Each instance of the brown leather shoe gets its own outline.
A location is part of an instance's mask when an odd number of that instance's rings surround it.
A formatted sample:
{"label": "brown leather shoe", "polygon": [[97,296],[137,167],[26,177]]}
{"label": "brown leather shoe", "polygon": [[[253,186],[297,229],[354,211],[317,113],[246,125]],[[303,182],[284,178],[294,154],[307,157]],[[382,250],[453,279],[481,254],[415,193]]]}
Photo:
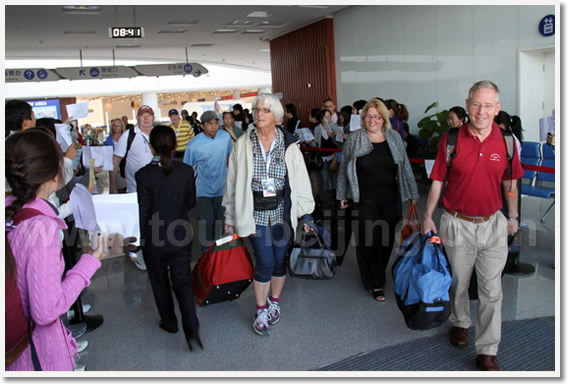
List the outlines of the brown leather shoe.
{"label": "brown leather shoe", "polygon": [[465,347],[468,343],[468,333],[466,328],[462,328],[453,326],[451,330],[450,335],[450,340],[453,345],[457,347]]}
{"label": "brown leather shoe", "polygon": [[499,371],[499,367],[497,361],[496,356],[490,355],[478,354],[476,360],[477,364],[481,371]]}

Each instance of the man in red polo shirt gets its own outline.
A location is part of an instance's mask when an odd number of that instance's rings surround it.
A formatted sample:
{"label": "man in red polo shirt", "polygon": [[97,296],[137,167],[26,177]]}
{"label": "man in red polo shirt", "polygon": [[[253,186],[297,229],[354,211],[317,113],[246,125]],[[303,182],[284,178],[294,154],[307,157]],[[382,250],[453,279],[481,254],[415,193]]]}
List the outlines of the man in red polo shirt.
{"label": "man in red polo shirt", "polygon": [[[499,370],[496,356],[501,336],[501,312],[502,296],[501,275],[508,255],[507,235],[518,232],[517,179],[522,176],[523,171],[517,152],[513,158],[511,176],[507,176],[506,171],[508,164],[507,153],[502,133],[493,120],[501,109],[498,86],[489,81],[479,81],[470,88],[466,106],[471,121],[463,125],[458,134],[455,156],[452,160],[443,199],[444,212],[440,221],[440,234],[452,269],[451,306],[452,312],[450,317],[453,327],[450,333],[450,339],[453,345],[464,348],[468,342],[467,328],[471,325],[468,289],[473,269],[477,271],[479,302],[476,329],[476,339],[477,363],[481,370]],[[446,152],[447,132],[441,139],[435,164],[431,174],[432,183],[422,225],[423,234],[432,231],[437,232],[432,216],[440,197],[447,170]],[[500,211],[503,205],[501,188],[504,188],[509,215],[507,219]]]}

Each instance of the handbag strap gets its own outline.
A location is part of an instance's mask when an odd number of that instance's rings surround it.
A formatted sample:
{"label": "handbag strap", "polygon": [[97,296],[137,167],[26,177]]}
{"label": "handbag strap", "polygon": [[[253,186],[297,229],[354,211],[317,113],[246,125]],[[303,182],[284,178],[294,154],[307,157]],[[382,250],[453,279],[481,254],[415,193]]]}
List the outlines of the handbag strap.
{"label": "handbag strap", "polygon": [[405,224],[410,224],[411,220],[419,221],[417,222],[420,223],[420,219],[418,213],[416,205],[412,200],[410,200],[408,212]]}
{"label": "handbag strap", "polygon": [[304,222],[303,223],[303,224],[307,224],[312,230],[321,249],[325,248],[323,241],[321,238],[321,233],[320,235],[319,230],[315,222],[311,219]]}
{"label": "handbag strap", "polygon": [[33,328],[34,330],[35,324],[31,316],[30,315],[29,322],[29,333],[28,333],[30,349],[32,361],[33,366],[35,371],[42,371],[41,365],[39,361],[39,358],[37,354],[37,351],[32,338]]}

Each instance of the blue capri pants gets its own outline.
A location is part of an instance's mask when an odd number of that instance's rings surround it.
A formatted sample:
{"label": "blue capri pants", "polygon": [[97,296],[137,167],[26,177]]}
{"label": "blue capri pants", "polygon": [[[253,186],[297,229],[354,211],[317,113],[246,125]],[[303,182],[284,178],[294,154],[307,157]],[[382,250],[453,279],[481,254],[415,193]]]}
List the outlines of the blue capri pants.
{"label": "blue capri pants", "polygon": [[254,279],[259,282],[264,283],[269,282],[272,277],[282,277],[286,275],[286,261],[285,259],[289,243],[290,235],[289,231],[285,231],[283,224],[277,224],[273,226],[264,226],[256,225],[256,234],[249,237],[255,256],[255,272]]}

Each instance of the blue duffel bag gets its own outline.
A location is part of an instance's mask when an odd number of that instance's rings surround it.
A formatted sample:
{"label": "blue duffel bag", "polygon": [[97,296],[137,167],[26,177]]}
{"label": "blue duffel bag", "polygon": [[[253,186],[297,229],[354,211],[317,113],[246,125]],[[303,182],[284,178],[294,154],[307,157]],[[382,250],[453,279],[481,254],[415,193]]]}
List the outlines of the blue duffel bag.
{"label": "blue duffel bag", "polygon": [[423,235],[419,232],[414,232],[402,245],[392,269],[394,291],[398,306],[403,314],[406,324],[410,329],[421,330],[430,329],[441,325],[447,320],[450,314],[450,303],[449,292],[452,281],[450,268],[440,238],[431,232],[427,235]]}

